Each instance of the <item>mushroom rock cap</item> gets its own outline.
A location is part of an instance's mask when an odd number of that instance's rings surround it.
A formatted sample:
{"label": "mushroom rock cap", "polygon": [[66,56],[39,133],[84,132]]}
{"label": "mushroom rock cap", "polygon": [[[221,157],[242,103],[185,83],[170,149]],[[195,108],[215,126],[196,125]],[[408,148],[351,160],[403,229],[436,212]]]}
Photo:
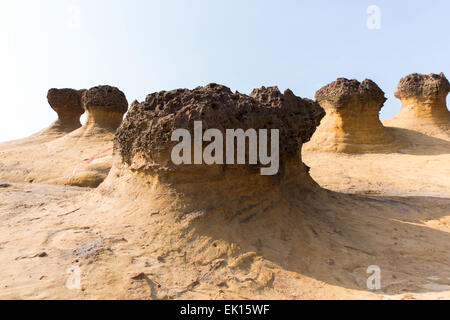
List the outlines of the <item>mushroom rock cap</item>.
{"label": "mushroom rock cap", "polygon": [[204,87],[198,87],[194,90],[180,89],[149,94],[143,103],[134,104],[116,134],[115,141],[123,161],[129,165],[136,164],[135,160],[139,158],[145,163],[154,163],[162,167],[174,169],[168,156],[172,148],[176,143],[171,141],[172,132],[176,129],[187,129],[193,134],[193,121],[202,121],[203,130],[210,128],[218,129],[225,135],[225,129],[280,129],[280,156],[298,154],[302,143],[308,141],[323,115],[323,111],[318,104],[313,101],[299,98],[289,91],[282,95],[277,88],[262,88],[253,91],[252,96],[245,95],[237,92],[233,93],[226,86],[215,84],[210,84]]}
{"label": "mushroom rock cap", "polygon": [[370,102],[379,104],[380,109],[386,100],[385,94],[372,80],[366,79],[360,83],[359,81],[355,79],[349,80],[345,78],[338,78],[337,80],[325,86],[317,91],[314,99],[320,103],[325,101],[337,108],[347,107],[350,102],[366,103]]}
{"label": "mushroom rock cap", "polygon": [[128,103],[124,93],[115,87],[107,86],[97,86],[85,91],[82,96],[82,104],[88,115],[87,123],[102,126],[106,126],[116,128],[120,125],[123,115],[128,110]]}
{"label": "mushroom rock cap", "polygon": [[402,101],[402,107],[399,113],[391,119],[384,121],[385,125],[421,132],[423,134],[442,138],[446,140],[450,140],[450,113],[447,107],[446,98],[450,90],[450,84],[443,73],[425,75],[423,74],[413,73],[401,79],[395,91],[395,96]]}
{"label": "mushroom rock cap", "polygon": [[446,98],[450,90],[450,86],[449,82],[443,73],[437,74],[431,74],[427,75],[423,74],[413,73],[401,79],[398,85],[394,94],[398,99],[412,98],[425,99],[435,99]]}
{"label": "mushroom rock cap", "polygon": [[384,127],[379,119],[379,112],[386,100],[384,92],[372,81],[368,79],[361,82],[355,79],[351,80],[343,78],[338,78],[337,80],[325,86],[317,91],[315,95],[316,101],[325,109],[327,114],[313,136],[310,143],[305,145],[305,149],[311,151],[339,152],[350,153],[372,152],[391,149],[401,145],[393,145],[395,137]]}
{"label": "mushroom rock cap", "polygon": [[81,96],[84,90],[64,89],[57,89],[53,88],[48,91],[47,98],[48,102],[52,108],[58,115],[58,119],[55,125],[64,126],[70,127],[71,129],[81,127],[80,116],[85,112],[81,105]]}
{"label": "mushroom rock cap", "polygon": [[[315,131],[321,120],[325,115],[325,111],[315,102],[313,100],[301,98],[294,95],[292,91],[288,89],[282,95],[277,86],[268,88],[262,87],[259,89],[254,89],[250,95],[252,97],[264,104],[272,106],[274,108],[282,109],[283,115],[282,113],[284,123],[286,123],[288,128],[290,127],[297,128],[300,140],[296,142],[302,144],[308,142]],[[286,143],[296,144],[295,138],[294,141],[286,141]]]}

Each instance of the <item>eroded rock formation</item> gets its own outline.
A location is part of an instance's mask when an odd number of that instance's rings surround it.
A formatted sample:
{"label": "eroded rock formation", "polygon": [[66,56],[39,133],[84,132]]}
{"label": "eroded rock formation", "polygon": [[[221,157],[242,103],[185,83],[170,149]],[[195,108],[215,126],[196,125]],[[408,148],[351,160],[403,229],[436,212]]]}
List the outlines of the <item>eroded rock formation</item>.
{"label": "eroded rock formation", "polygon": [[[313,189],[318,187],[309,176],[307,167],[302,164],[300,151],[302,144],[309,140],[324,113],[320,106],[314,101],[297,97],[288,89],[283,95],[277,88],[263,88],[255,90],[250,96],[236,92],[231,92],[229,88],[214,83],[193,90],[183,89],[149,94],[143,103],[134,103],[116,134],[115,141],[115,163],[107,181],[103,184],[103,188],[113,185],[128,185],[115,180],[122,179],[132,182],[131,190],[143,183],[142,191],[146,189],[146,185],[154,183],[158,186],[153,189],[152,194],[160,192],[171,194],[175,192],[179,193],[184,210],[193,210],[206,206],[224,206],[230,208],[230,212],[237,209],[237,203],[255,205],[255,210],[268,204],[266,200],[262,201],[260,197],[267,197],[271,202],[280,200],[285,193],[293,192],[297,188]],[[276,176],[262,176],[259,169],[262,165],[212,164],[189,164],[175,165],[171,159],[171,151],[176,142],[171,141],[172,132],[176,129],[186,129],[194,136],[194,121],[202,121],[204,131],[211,128],[220,130],[225,137],[225,129],[279,129],[280,170]],[[206,192],[212,197],[204,197]]]}
{"label": "eroded rock formation", "polygon": [[193,136],[193,121],[202,121],[204,130],[211,128],[219,129],[225,135],[225,129],[280,129],[280,148],[281,158],[296,155],[304,142],[308,141],[323,115],[323,110],[313,101],[297,97],[288,89],[283,95],[276,87],[255,89],[250,96],[238,93],[233,93],[226,86],[211,84],[205,87],[199,87],[194,90],[181,89],[167,92],[161,92],[148,95],[144,102],[133,106],[116,135],[116,144],[125,163],[135,166],[144,166],[161,167],[173,169],[180,169],[171,165],[170,152],[175,143],[170,140],[173,130],[182,128],[190,130]]}
{"label": "eroded rock formation", "polygon": [[87,113],[87,118],[86,125],[88,128],[93,127],[99,127],[107,129],[116,130],[119,126],[128,108],[128,103],[124,93],[115,87],[107,86],[97,86],[84,92],[82,96],[82,104]]}
{"label": "eroded rock formation", "polygon": [[[50,89],[48,96],[49,103],[58,114],[59,118],[50,128],[46,130],[47,134],[40,133],[39,139],[43,136],[48,137],[48,132],[62,132],[63,129],[70,132],[53,139],[39,140],[45,143],[36,143],[36,138],[31,139],[18,150],[18,143],[10,142],[10,148],[0,155],[3,165],[0,169],[0,179],[18,182],[40,182],[60,184],[68,184],[86,187],[96,187],[107,177],[112,164],[112,147],[114,135],[123,118],[123,114],[127,111],[128,105],[125,95],[117,88],[109,86],[98,86],[88,90],[56,89]],[[79,118],[85,109],[87,113],[86,125],[81,126]]]}
{"label": "eroded rock formation", "polygon": [[80,117],[84,112],[81,103],[81,96],[85,90],[63,89],[57,89],[53,88],[48,91],[47,98],[48,102],[54,111],[58,114],[58,118],[54,124],[48,129],[52,129],[67,133],[81,127]]}
{"label": "eroded rock formation", "polygon": [[407,129],[421,132],[427,135],[438,136],[445,138],[450,138],[450,113],[447,107],[446,98],[450,90],[450,84],[443,73],[426,75],[424,74],[413,73],[401,79],[395,92],[395,96],[402,101],[402,107],[399,113],[394,117],[384,122],[385,125]]}
{"label": "eroded rock formation", "polygon": [[[191,90],[184,89],[150,94],[143,103],[134,103],[115,137],[114,165],[107,178],[90,197],[86,216],[96,221],[112,226],[128,226],[118,233],[127,249],[139,248],[141,260],[132,266],[130,260],[111,255],[111,264],[121,263],[120,274],[124,274],[124,268],[132,269],[133,279],[139,279],[146,287],[146,273],[151,271],[151,281],[166,284],[152,292],[154,299],[195,297],[196,292],[213,292],[211,297],[229,298],[237,295],[218,295],[218,287],[224,292],[238,292],[239,297],[248,296],[260,298],[265,290],[290,295],[302,288],[297,279],[306,274],[310,280],[320,274],[322,282],[332,280],[333,284],[359,286],[359,293],[367,288],[365,279],[367,268],[347,268],[351,266],[371,265],[369,260],[390,261],[392,256],[381,249],[394,243],[393,236],[413,224],[396,223],[400,202],[389,199],[385,207],[380,200],[356,195],[338,194],[322,189],[312,179],[300,156],[301,145],[309,139],[324,113],[316,102],[296,97],[289,90],[282,94],[275,88],[262,88],[254,91],[250,96],[232,92],[226,87],[213,84]],[[204,130],[215,128],[223,133],[225,129],[280,129],[280,172],[274,176],[261,176],[257,166],[245,165],[176,165],[171,162],[170,151],[177,142],[170,141],[173,130],[184,128],[195,136],[194,121],[202,121]],[[389,272],[415,272],[411,264],[379,266]],[[96,273],[111,274],[112,267],[93,263]],[[436,254],[431,266],[435,270],[441,267],[440,257]],[[410,248],[415,249],[424,241],[411,238]],[[410,210],[412,198],[408,197],[404,206]],[[332,167],[337,164],[329,161],[322,165]],[[448,248],[440,246],[438,251],[441,255]],[[147,263],[149,256],[155,260]],[[378,155],[381,163],[384,155]],[[382,226],[376,222],[385,221]]]}
{"label": "eroded rock formation", "polygon": [[350,80],[343,78],[338,78],[337,80],[325,86],[316,92],[315,99],[326,110],[326,115],[309,143],[305,146],[305,150],[313,151],[336,152],[352,153],[371,152],[387,150],[391,150],[396,147],[396,140],[393,134],[384,127],[379,119],[379,113],[386,99],[383,91],[372,81],[367,79],[361,82],[354,80]]}
{"label": "eroded rock formation", "polygon": [[80,117],[84,112],[81,103],[81,96],[85,90],[65,89],[59,89],[53,88],[48,91],[47,98],[49,104],[53,110],[57,113],[58,119],[48,127],[26,138],[5,142],[0,144],[0,150],[16,149],[25,146],[35,144],[48,142],[61,137],[81,127]]}

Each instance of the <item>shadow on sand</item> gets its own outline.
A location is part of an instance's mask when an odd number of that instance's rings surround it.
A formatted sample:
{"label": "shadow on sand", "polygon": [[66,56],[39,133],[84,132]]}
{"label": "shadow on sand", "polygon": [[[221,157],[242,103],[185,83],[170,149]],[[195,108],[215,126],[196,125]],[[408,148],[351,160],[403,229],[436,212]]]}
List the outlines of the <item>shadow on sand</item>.
{"label": "shadow on sand", "polygon": [[376,292],[389,295],[400,294],[407,292],[420,293],[450,290],[450,234],[435,228],[441,218],[449,215],[450,198],[419,197],[367,196],[336,193],[324,189],[313,192],[303,192],[300,197],[284,199],[271,210],[261,210],[258,214],[246,215],[245,210],[239,215],[228,216],[227,214],[218,216],[218,212],[212,212],[190,225],[199,236],[208,236],[214,240],[221,240],[240,245],[239,255],[253,254],[255,258],[248,261],[240,267],[242,272],[249,270],[257,257],[263,258],[269,269],[275,265],[289,271],[322,281],[328,284],[357,290],[370,291],[367,287],[367,268],[373,265],[380,266],[382,289]]}

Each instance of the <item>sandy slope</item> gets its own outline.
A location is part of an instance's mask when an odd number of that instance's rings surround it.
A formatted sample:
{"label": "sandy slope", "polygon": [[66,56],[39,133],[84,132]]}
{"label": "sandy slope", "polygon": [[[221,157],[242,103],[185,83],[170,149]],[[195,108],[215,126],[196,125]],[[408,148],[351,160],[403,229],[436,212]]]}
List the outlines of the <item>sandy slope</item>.
{"label": "sandy slope", "polygon": [[[128,103],[125,96],[119,89],[109,86],[100,86],[79,92],[69,89],[53,89],[49,91],[49,102],[53,102],[51,92],[64,92],[55,96],[64,100],[66,91],[77,96],[76,106],[82,111],[86,110],[87,118],[86,123],[82,127],[79,122],[80,110],[74,117],[73,112],[69,107],[70,122],[71,126],[66,125],[62,126],[62,120],[69,115],[60,114],[58,120],[53,125],[37,134],[24,139],[0,144],[0,179],[16,182],[32,182],[58,184],[67,184],[86,187],[97,187],[107,176],[112,164],[111,160],[113,141],[115,132],[119,126],[128,107]],[[66,114],[67,105],[60,103],[59,107],[64,106]],[[57,107],[52,106],[56,111]]]}
{"label": "sandy slope", "polygon": [[32,182],[66,184],[76,169],[72,184],[89,187],[95,187],[102,182],[107,175],[111,166],[111,150],[99,155],[98,158],[89,164],[83,164],[84,161],[104,151],[112,148],[112,142],[114,135],[114,130],[102,128],[89,128],[88,124],[64,136],[45,143],[31,144],[22,145],[14,148],[9,148],[5,150],[0,150],[0,179],[13,182]]}
{"label": "sandy slope", "polygon": [[[450,299],[450,200],[446,143],[427,147],[421,146],[404,153],[359,155],[304,154],[304,161],[310,166],[312,178],[341,193],[323,190],[302,174],[290,177],[280,193],[258,178],[242,183],[241,175],[222,180],[216,185],[213,181],[179,184],[116,165],[106,181],[97,190],[89,191],[82,188],[33,184],[15,184],[0,189],[0,255],[3,262],[0,267],[0,298],[60,299],[65,298],[99,299],[103,298],[148,299],[235,299],[239,298],[276,299]],[[382,272],[382,290],[368,291],[366,269],[371,265],[378,265]],[[68,290],[65,282],[71,277],[69,267],[80,267],[82,290]],[[202,198],[217,205],[209,208]]]}
{"label": "sandy slope", "polygon": [[395,135],[398,141],[407,141],[411,146],[392,152],[357,154],[333,153],[303,152],[304,162],[311,167],[311,174],[314,180],[324,187],[332,190],[346,192],[367,192],[381,194],[413,194],[429,196],[446,196],[450,191],[450,142],[445,140],[425,135],[411,130],[387,127]]}
{"label": "sandy slope", "polygon": [[[449,194],[444,198],[425,196],[372,196],[348,195],[320,190],[304,193],[280,207],[264,210],[248,207],[237,215],[219,210],[182,214],[182,206],[176,194],[167,195],[167,187],[135,177],[122,176],[120,185],[104,185],[93,193],[81,188],[43,185],[14,185],[0,190],[0,254],[2,258],[0,298],[60,299],[65,298],[116,298],[137,299],[198,298],[233,299],[238,298],[285,299],[418,298],[450,298]],[[366,268],[371,265],[379,265],[382,271],[382,291],[370,292],[366,286]],[[71,275],[67,272],[72,265],[81,268],[82,290],[68,290],[65,284]],[[143,195],[154,195],[142,203]],[[252,217],[252,209],[260,213]]]}

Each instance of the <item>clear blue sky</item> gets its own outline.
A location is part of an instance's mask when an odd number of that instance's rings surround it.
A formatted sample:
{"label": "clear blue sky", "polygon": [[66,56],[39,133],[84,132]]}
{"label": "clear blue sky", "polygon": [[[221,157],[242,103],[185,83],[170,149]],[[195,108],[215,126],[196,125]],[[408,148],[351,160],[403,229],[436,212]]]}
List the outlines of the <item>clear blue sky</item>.
{"label": "clear blue sky", "polygon": [[[141,100],[149,93],[181,87],[193,88],[213,81],[248,94],[255,87],[277,85],[282,89],[290,88],[299,96],[312,98],[316,90],[339,77],[374,80],[386,93],[389,99],[382,112],[383,119],[393,116],[400,108],[400,102],[392,96],[395,87],[401,77],[413,72],[428,73],[444,72],[450,78],[450,0],[419,1],[365,0],[320,1],[210,0],[159,1],[117,0],[53,0],[1,0],[0,5],[0,86],[1,94],[0,141],[26,136],[47,126],[57,117],[46,102],[47,89],[53,87],[87,88],[100,84],[114,85],[124,91],[129,101],[136,99]],[[381,29],[371,30],[366,26],[368,5],[377,5],[381,10]]]}

